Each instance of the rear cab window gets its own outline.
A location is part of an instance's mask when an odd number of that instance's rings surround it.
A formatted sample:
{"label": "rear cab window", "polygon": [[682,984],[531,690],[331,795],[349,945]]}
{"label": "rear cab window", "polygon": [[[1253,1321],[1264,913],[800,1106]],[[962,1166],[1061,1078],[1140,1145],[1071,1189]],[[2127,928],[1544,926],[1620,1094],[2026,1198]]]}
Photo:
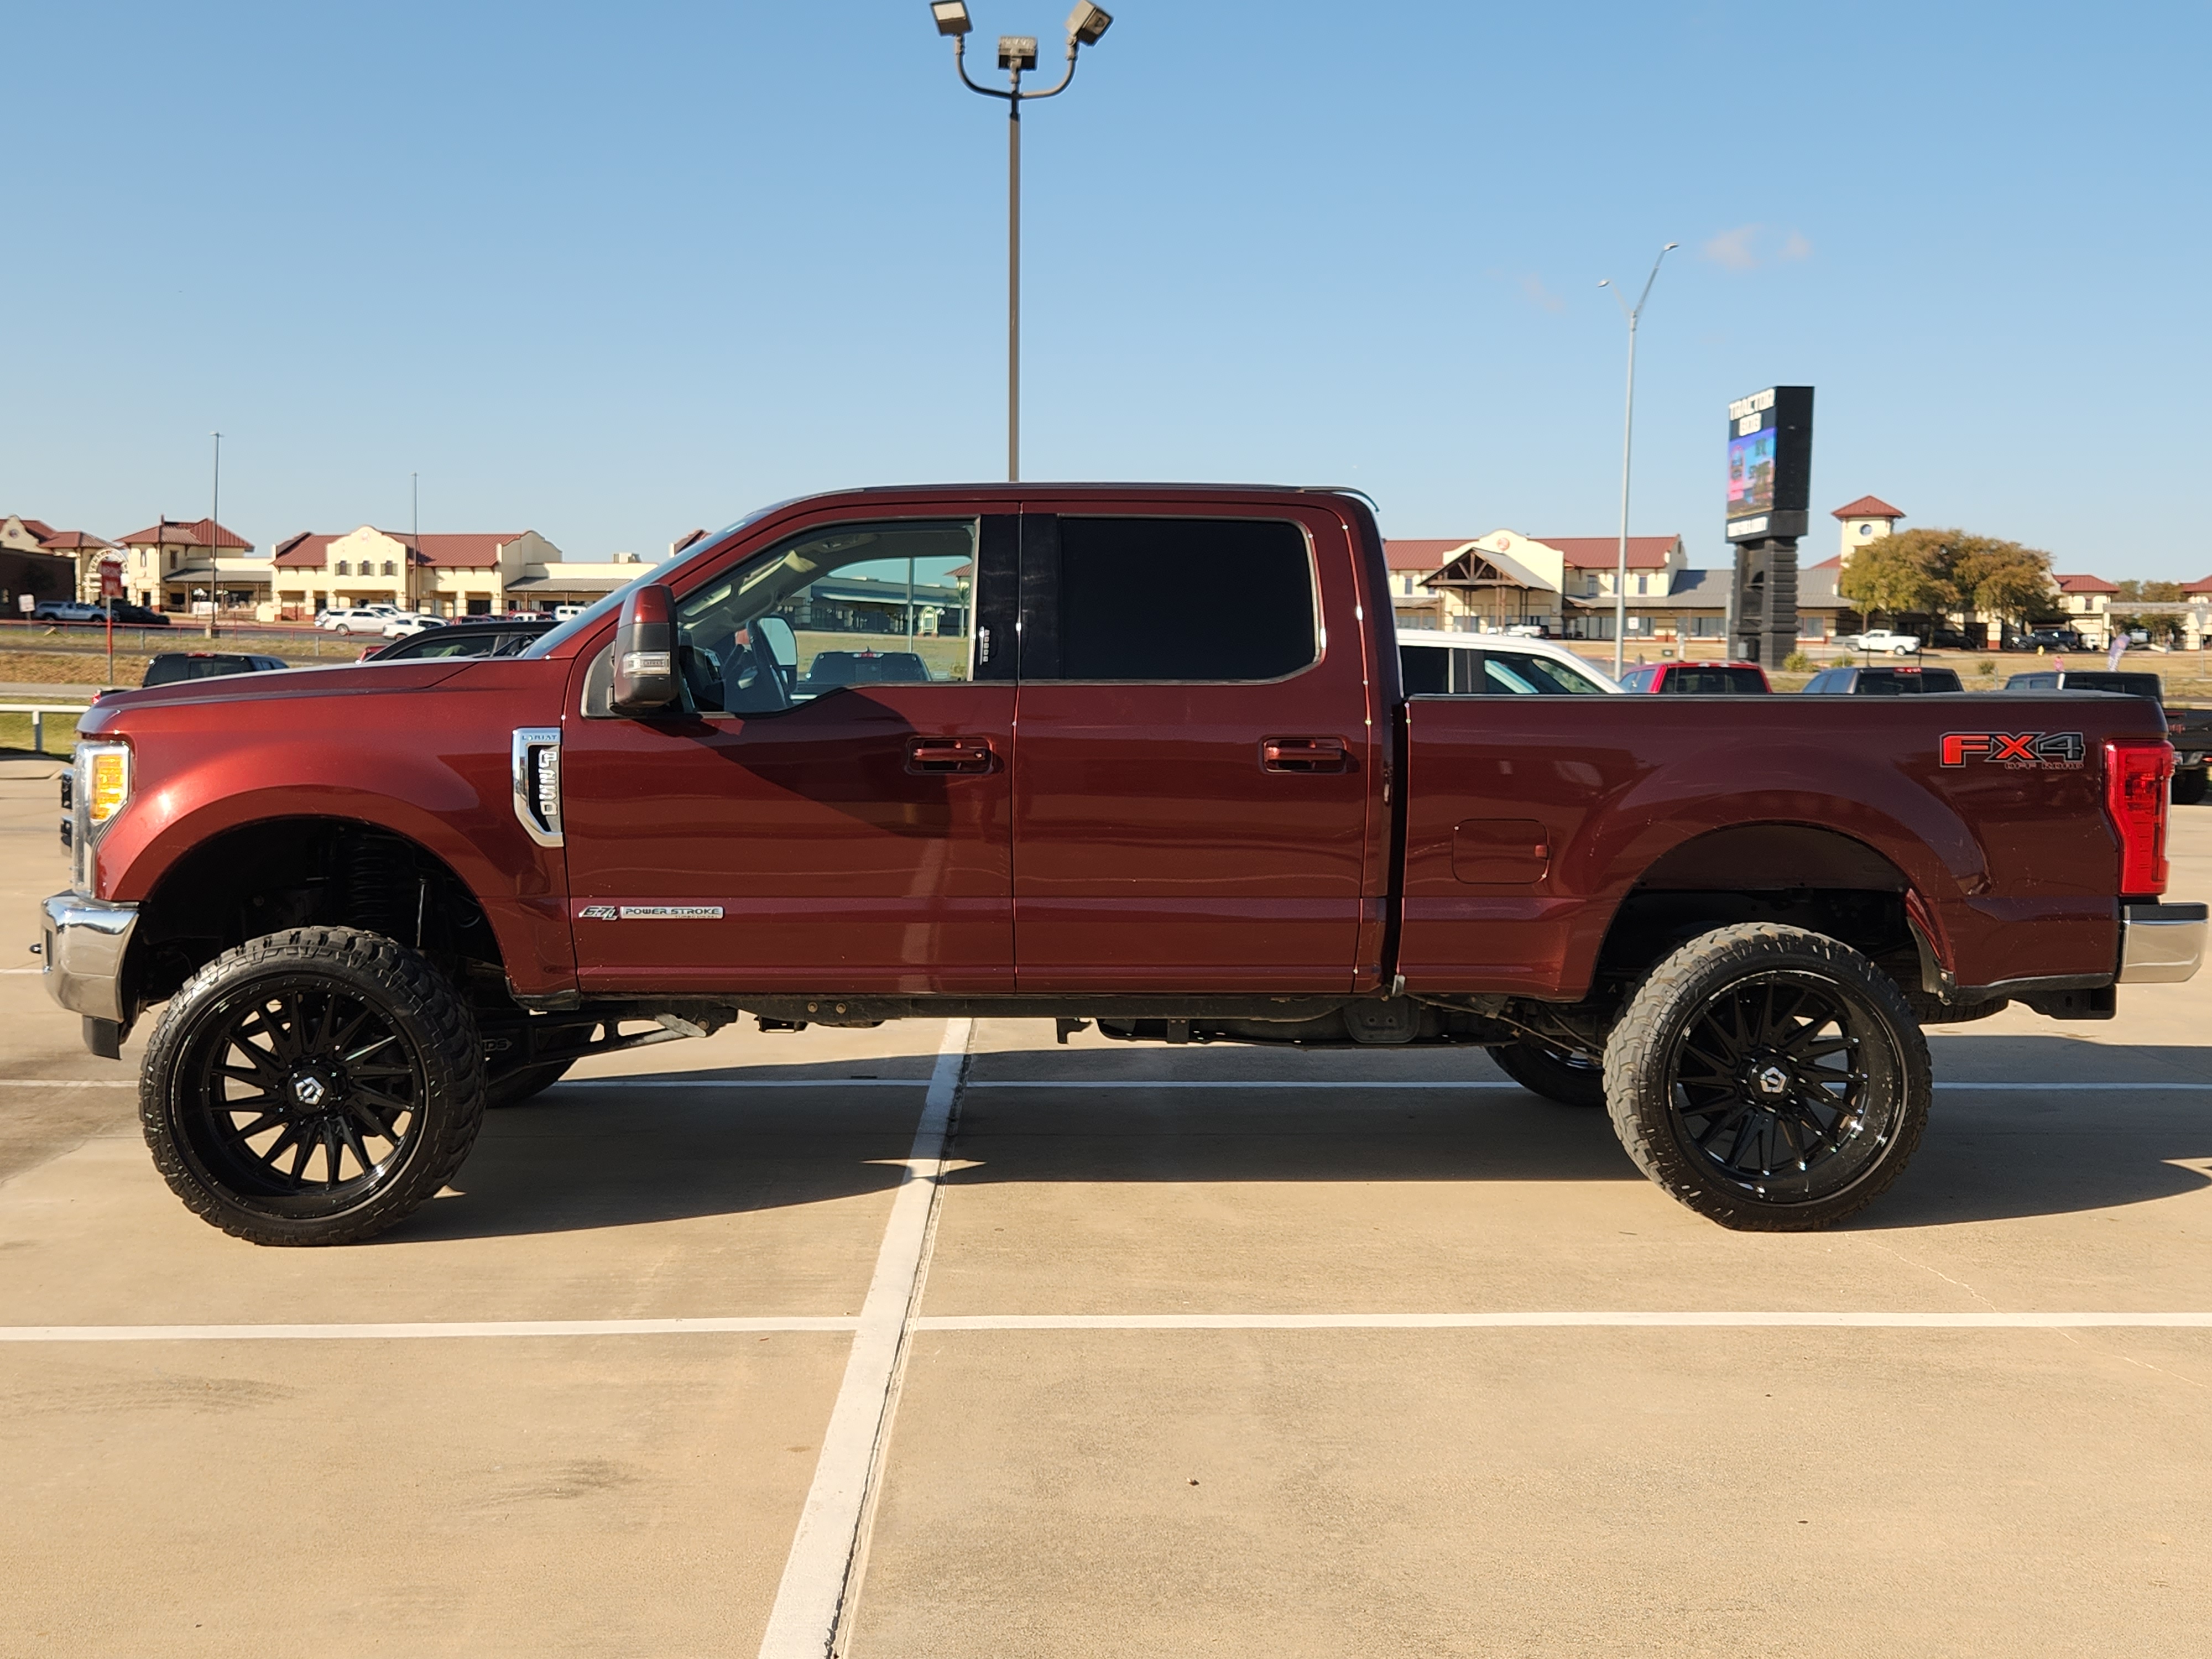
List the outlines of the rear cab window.
{"label": "rear cab window", "polygon": [[1316,576],[1307,534],[1297,525],[1279,520],[1057,517],[1056,601],[1048,617],[1025,617],[1022,677],[1096,683],[1235,683],[1285,679],[1315,665],[1320,655]]}

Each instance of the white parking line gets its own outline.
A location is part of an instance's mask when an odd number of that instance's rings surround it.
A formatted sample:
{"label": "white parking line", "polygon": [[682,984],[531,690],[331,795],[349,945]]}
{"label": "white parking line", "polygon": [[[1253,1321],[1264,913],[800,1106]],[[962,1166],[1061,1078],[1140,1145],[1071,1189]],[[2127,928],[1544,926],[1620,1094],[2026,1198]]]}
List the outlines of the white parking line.
{"label": "white parking line", "polygon": [[890,1425],[900,1370],[927,1273],[933,1211],[973,1022],[948,1021],[902,1182],[896,1194],[871,1286],[862,1309],[843,1377],[760,1650],[762,1659],[820,1659],[830,1652],[854,1586],[854,1570],[863,1545],[861,1528]]}
{"label": "white parking line", "polygon": [[856,1316],[788,1316],[550,1321],[441,1322],[344,1324],[252,1324],[0,1327],[0,1343],[188,1342],[258,1340],[362,1340],[658,1336],[820,1332],[849,1333],[860,1324]]}
{"label": "white parking line", "polygon": [[1527,1311],[1443,1314],[1390,1313],[939,1316],[919,1319],[914,1328],[927,1333],[1012,1331],[1152,1331],[1658,1328],[1815,1328],[1917,1329],[2212,1328],[2212,1312],[2148,1312],[1893,1313],[1860,1311]]}
{"label": "white parking line", "polygon": [[[1919,1330],[2087,1329],[2212,1329],[2212,1311],[1890,1312],[1860,1310],[1536,1310],[1453,1313],[1073,1314],[935,1316],[902,1321],[904,1329],[927,1334],[1075,1331],[1255,1331],[1577,1328],[1849,1328]],[[0,1327],[0,1344],[78,1344],[691,1336],[860,1332],[868,1316],[860,1316],[322,1324],[249,1324]]]}

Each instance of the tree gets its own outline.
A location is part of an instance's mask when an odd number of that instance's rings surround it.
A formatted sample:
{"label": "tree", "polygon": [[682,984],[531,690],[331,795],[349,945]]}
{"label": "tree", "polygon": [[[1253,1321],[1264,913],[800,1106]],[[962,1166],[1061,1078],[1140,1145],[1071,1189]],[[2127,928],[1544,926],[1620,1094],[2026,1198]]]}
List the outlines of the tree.
{"label": "tree", "polygon": [[1869,613],[1879,611],[1895,615],[1924,613],[1950,607],[1959,596],[1936,558],[1938,544],[1932,539],[1944,532],[1914,530],[1884,538],[1853,550],[1844,565],[1837,586],[1839,594]]}
{"label": "tree", "polygon": [[1962,607],[1978,617],[2017,623],[2051,609],[2050,555],[2015,543],[1949,527],[1905,531],[1855,550],[1844,568],[1838,592],[1868,611],[1881,610],[1897,614],[1933,614]]}

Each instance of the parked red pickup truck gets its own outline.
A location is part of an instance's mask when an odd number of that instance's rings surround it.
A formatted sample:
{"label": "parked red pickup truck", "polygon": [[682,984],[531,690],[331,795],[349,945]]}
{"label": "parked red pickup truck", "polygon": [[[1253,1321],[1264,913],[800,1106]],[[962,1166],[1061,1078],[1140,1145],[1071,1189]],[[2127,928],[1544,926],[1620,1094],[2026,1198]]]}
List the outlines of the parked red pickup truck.
{"label": "parked red pickup truck", "polygon": [[220,1228],[269,1244],[353,1241],[388,1227],[441,1188],[466,1155],[485,1108],[542,1089],[580,1056],[714,1030],[744,1014],[780,1027],[971,1014],[1091,1021],[1115,1038],[1328,1047],[1480,1046],[1538,1094],[1607,1108],[1637,1164],[1686,1205],[1735,1228],[1812,1229],[1856,1211],[1893,1182],[1919,1140],[1932,1090],[1923,1023],[1974,1018],[2017,1000],[2060,1019],[2109,1018],[2120,981],[2187,979],[2202,957],[2205,907],[2162,903],[2169,744],[2154,705],[2081,694],[1867,699],[1401,696],[1382,542],[1364,502],[1345,492],[1269,489],[1012,485],[855,491],[775,506],[700,544],[512,658],[373,663],[198,683],[106,696],[82,719],[73,782],[76,883],[44,907],[48,983],[108,1057],[143,1012],[166,1003],[143,1062],[142,1117],[158,1167],[188,1206]]}

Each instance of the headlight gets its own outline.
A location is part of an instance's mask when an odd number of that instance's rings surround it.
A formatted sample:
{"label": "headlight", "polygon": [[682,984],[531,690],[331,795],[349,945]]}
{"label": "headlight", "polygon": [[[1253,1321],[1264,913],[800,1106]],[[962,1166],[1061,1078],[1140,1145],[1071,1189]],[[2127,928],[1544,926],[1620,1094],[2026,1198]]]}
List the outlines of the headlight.
{"label": "headlight", "polygon": [[82,792],[88,827],[96,830],[114,817],[128,801],[131,782],[131,750],[124,744],[80,744],[78,755],[82,780]]}

